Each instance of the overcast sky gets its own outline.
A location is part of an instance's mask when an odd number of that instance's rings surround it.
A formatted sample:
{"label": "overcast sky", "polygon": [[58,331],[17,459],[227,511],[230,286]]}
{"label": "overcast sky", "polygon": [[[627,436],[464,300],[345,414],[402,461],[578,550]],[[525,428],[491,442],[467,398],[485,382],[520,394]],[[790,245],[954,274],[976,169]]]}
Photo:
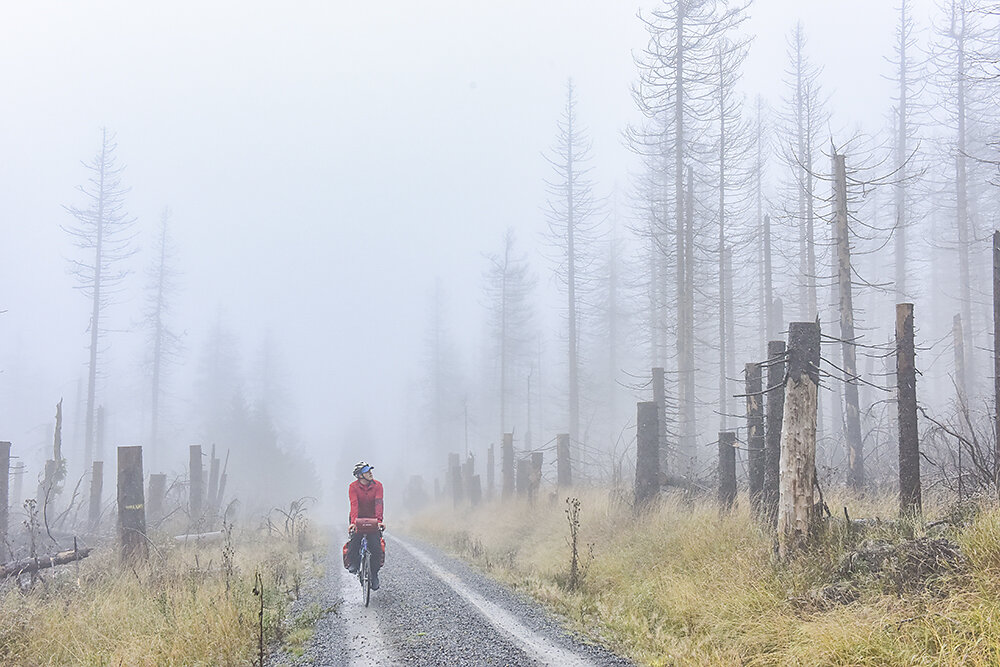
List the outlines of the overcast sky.
{"label": "overcast sky", "polygon": [[[381,2],[25,2],[0,2],[0,310],[0,438],[37,444],[60,395],[72,402],[85,369],[89,304],[73,287],[65,259],[74,252],[61,226],[71,221],[61,206],[83,203],[75,189],[87,176],[80,164],[98,150],[102,125],[117,133],[129,211],[139,220],[146,249],[163,207],[171,206],[183,287],[177,298],[177,321],[187,332],[187,368],[174,376],[190,382],[203,337],[219,310],[239,335],[245,357],[254,355],[267,330],[277,339],[300,432],[319,461],[331,460],[322,449],[345,424],[367,413],[382,440],[402,438],[402,426],[374,416],[401,403],[418,376],[430,292],[438,276],[447,289],[452,331],[471,356],[478,350],[483,253],[498,250],[503,229],[512,224],[524,248],[537,246],[543,226],[545,151],[551,146],[569,75],[578,86],[580,117],[594,140],[595,178],[602,193],[626,187],[631,161],[620,133],[636,116],[629,89],[637,74],[633,57],[646,43],[636,4],[619,0],[549,0]],[[799,17],[806,23],[810,57],[825,68],[821,84],[832,94],[833,129],[880,129],[891,102],[888,64],[896,18],[892,0],[757,0],[746,28],[755,36],[743,88],[780,106],[787,34]],[[122,391],[143,392],[140,340],[120,333],[110,339],[114,370],[106,381]],[[135,328],[140,301],[135,295],[112,309],[108,325],[121,330]],[[118,427],[116,444],[140,443],[146,426],[139,417]],[[541,283],[550,284],[549,267],[537,258]],[[149,256],[136,255],[137,287]],[[916,8],[925,25],[930,0]]]}

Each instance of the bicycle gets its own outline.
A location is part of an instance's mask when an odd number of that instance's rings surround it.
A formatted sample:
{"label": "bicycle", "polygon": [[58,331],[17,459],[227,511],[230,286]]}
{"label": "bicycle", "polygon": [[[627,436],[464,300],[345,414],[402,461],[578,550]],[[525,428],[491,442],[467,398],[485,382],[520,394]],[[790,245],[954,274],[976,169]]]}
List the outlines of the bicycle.
{"label": "bicycle", "polygon": [[371,552],[368,547],[367,537],[369,533],[375,534],[376,533],[381,534],[381,531],[376,520],[363,518],[356,521],[356,529],[361,535],[359,554],[360,565],[358,571],[358,575],[362,590],[363,598],[365,606],[369,606],[371,591]]}

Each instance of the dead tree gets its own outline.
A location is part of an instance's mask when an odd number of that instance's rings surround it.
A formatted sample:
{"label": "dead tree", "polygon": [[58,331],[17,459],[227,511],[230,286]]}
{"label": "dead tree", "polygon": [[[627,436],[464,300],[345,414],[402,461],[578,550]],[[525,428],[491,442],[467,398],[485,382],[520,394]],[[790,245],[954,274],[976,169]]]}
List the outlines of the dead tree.
{"label": "dead tree", "polygon": [[118,447],[118,481],[117,490],[118,512],[118,529],[122,561],[129,561],[137,559],[145,559],[148,555],[148,542],[146,531],[145,505],[143,483],[142,447],[138,446]]}
{"label": "dead tree", "polygon": [[503,436],[501,456],[502,490],[502,499],[507,499],[511,497],[515,490],[514,465],[513,433],[504,433]]}
{"label": "dead tree", "polygon": [[78,188],[87,201],[83,207],[64,207],[75,220],[74,225],[62,228],[70,235],[75,245],[84,253],[84,260],[71,260],[72,270],[82,291],[91,301],[87,402],[85,420],[85,466],[93,461],[96,409],[96,381],[98,373],[98,354],[101,349],[100,340],[105,330],[103,318],[115,292],[129,272],[123,268],[124,261],[134,253],[132,229],[136,221],[124,212],[124,198],[128,191],[120,182],[124,167],[118,166],[115,155],[117,145],[112,134],[103,128],[101,147],[95,158],[83,165],[90,173],[87,185]]}
{"label": "dead tree", "polygon": [[562,488],[572,486],[572,467],[571,463],[569,442],[570,436],[565,434],[557,434],[557,485]]}
{"label": "dead tree", "polygon": [[736,448],[736,432],[719,432],[718,445],[718,500],[723,512],[731,509],[735,501],[737,488],[736,479],[736,462],[735,458]]}
{"label": "dead tree", "polygon": [[189,505],[190,519],[197,520],[201,517],[203,510],[204,487],[202,457],[202,449],[200,445],[191,445],[189,448]]}
{"label": "dead tree", "polygon": [[9,489],[10,459],[11,443],[3,440],[0,444],[0,543],[6,542],[8,536],[9,522]]}
{"label": "dead tree", "polygon": [[849,234],[846,160],[843,154],[833,154],[835,214],[835,231],[836,237],[840,316],[840,333],[842,341],[842,354],[845,386],[844,391],[846,407],[846,430],[848,453],[848,484],[854,489],[860,489],[865,481],[863,443],[861,428],[857,376],[850,240]]}
{"label": "dead tree", "polygon": [[788,350],[788,372],[785,385],[785,396],[781,435],[779,505],[778,512],[778,552],[780,558],[785,559],[807,544],[812,536],[817,516],[815,493],[816,485],[815,453],[818,399],[820,346],[820,327],[818,322],[794,322],[790,324]]}
{"label": "dead tree", "polygon": [[764,515],[767,525],[773,528],[777,526],[780,470],[780,440],[784,407],[784,382],[786,366],[786,346],[784,341],[773,340],[768,342],[768,354],[766,384],[766,419],[764,457],[763,504]]}
{"label": "dead tree", "polygon": [[993,261],[993,311],[994,341],[994,440],[994,485],[1000,495],[1000,231],[995,231],[992,237],[993,249],[992,255]]}
{"label": "dead tree", "polygon": [[765,469],[764,419],[761,370],[760,364],[750,363],[745,365],[746,394],[747,438],[749,478],[749,497],[751,508],[757,517],[761,514]]}
{"label": "dead tree", "polygon": [[91,530],[96,531],[99,525],[101,514],[101,502],[103,490],[103,461],[93,461],[92,466],[91,488],[89,504],[88,522]]}
{"label": "dead tree", "polygon": [[919,516],[921,511],[920,458],[917,425],[916,375],[915,365],[913,303],[902,303],[896,305],[896,363],[899,436],[899,465],[900,511],[901,516]]}

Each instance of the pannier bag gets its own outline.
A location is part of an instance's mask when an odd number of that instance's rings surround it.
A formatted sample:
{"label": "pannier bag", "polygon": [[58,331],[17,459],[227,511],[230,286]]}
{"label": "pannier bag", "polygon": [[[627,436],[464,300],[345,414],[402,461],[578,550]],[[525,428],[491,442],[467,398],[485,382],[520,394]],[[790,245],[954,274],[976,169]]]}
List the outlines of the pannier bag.
{"label": "pannier bag", "polygon": [[349,569],[350,565],[349,560],[348,550],[350,542],[348,540],[343,546],[343,563],[345,569]]}

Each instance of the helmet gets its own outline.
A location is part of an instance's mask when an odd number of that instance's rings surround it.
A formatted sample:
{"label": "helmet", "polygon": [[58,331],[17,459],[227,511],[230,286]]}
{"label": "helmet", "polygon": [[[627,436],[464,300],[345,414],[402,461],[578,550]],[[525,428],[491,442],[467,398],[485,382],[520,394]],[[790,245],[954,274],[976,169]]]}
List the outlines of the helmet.
{"label": "helmet", "polygon": [[374,469],[374,466],[369,465],[368,463],[362,460],[355,464],[353,471],[353,475],[357,477],[363,473]]}

